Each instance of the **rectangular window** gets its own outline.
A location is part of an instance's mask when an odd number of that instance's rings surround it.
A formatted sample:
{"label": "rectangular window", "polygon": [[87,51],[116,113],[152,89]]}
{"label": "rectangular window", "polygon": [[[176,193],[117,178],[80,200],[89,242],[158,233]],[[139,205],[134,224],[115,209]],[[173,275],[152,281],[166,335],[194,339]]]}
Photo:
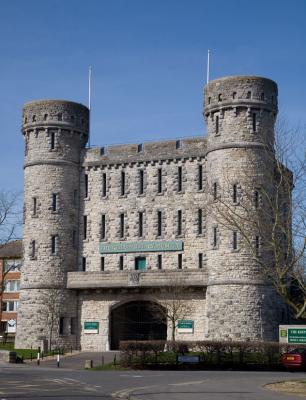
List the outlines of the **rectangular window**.
{"label": "rectangular window", "polygon": [[123,270],[124,263],[124,259],[123,256],[120,256],[119,259],[119,270]]}
{"label": "rectangular window", "polygon": [[6,259],[8,260],[4,260],[4,272],[13,272],[11,271],[17,272],[21,270],[22,262],[22,260],[20,259]]}
{"label": "rectangular window", "polygon": [[237,250],[238,248],[238,236],[236,231],[233,231],[232,234],[232,244],[233,250]]}
{"label": "rectangular window", "polygon": [[125,228],[125,217],[123,212],[121,215],[120,213],[120,238],[124,238]]}
{"label": "rectangular window", "polygon": [[157,262],[157,267],[158,269],[162,269],[162,255],[158,255]]}
{"label": "rectangular window", "polygon": [[35,216],[37,213],[37,198],[35,197],[33,197],[33,207],[32,214]]}
{"label": "rectangular window", "polygon": [[233,202],[236,203],[237,203],[237,186],[238,185],[234,184],[232,190],[233,190],[232,194]]}
{"label": "rectangular window", "polygon": [[177,180],[178,178],[177,187],[177,191],[180,192],[182,191],[182,168],[180,165],[178,168],[178,173]]}
{"label": "rectangular window", "polygon": [[75,335],[77,331],[77,318],[73,317],[71,317],[70,320],[70,333],[73,335]]}
{"label": "rectangular window", "polygon": [[55,255],[58,253],[58,235],[53,235],[51,238],[51,252],[54,256]]}
{"label": "rectangular window", "polygon": [[19,302],[17,301],[7,301],[2,303],[2,310],[8,312],[14,312],[18,311],[19,306]]}
{"label": "rectangular window", "polygon": [[86,271],[86,257],[82,257],[82,271]]}
{"label": "rectangular window", "polygon": [[256,189],[254,192],[254,207],[257,208],[259,207],[259,193]]}
{"label": "rectangular window", "polygon": [[256,132],[256,113],[253,113],[252,116],[252,126],[253,132]]}
{"label": "rectangular window", "polygon": [[106,237],[106,215],[104,214],[102,214],[101,219],[101,238],[103,241]]}
{"label": "rectangular window", "polygon": [[51,150],[54,150],[55,148],[55,132],[51,132],[51,141],[50,146],[51,144]]}
{"label": "rectangular window", "polygon": [[59,320],[59,335],[63,335],[64,333],[64,317],[60,317]]}
{"label": "rectangular window", "polygon": [[102,197],[106,197],[107,191],[107,180],[106,173],[103,173],[102,176]]}
{"label": "rectangular window", "polygon": [[124,196],[125,194],[125,184],[126,186],[125,179],[125,172],[123,171],[121,171],[121,196]]}
{"label": "rectangular window", "polygon": [[198,266],[201,270],[203,267],[203,253],[199,253],[198,256]]}
{"label": "rectangular window", "polygon": [[178,269],[182,269],[182,254],[178,254]]}
{"label": "rectangular window", "polygon": [[182,211],[180,210],[178,210],[177,215],[177,235],[182,235]]}
{"label": "rectangular window", "polygon": [[255,249],[256,255],[257,257],[260,253],[260,238],[261,237],[257,236],[255,238]]}
{"label": "rectangular window", "polygon": [[162,234],[162,213],[163,212],[159,211],[157,213],[157,236],[161,236]]}
{"label": "rectangular window", "polygon": [[218,134],[219,132],[219,116],[216,116],[215,121],[215,133]]}
{"label": "rectangular window", "polygon": [[214,182],[213,185],[213,200],[217,200],[218,196],[218,189],[217,182]]}
{"label": "rectangular window", "polygon": [[35,258],[36,256],[36,244],[35,240],[32,240],[31,243],[31,258]]}
{"label": "rectangular window", "polygon": [[202,224],[203,217],[203,213],[202,209],[198,209],[198,233],[200,236],[203,232],[203,222]]}
{"label": "rectangular window", "polygon": [[72,234],[72,242],[73,248],[77,248],[77,233],[76,229],[73,229]]}
{"label": "rectangular window", "polygon": [[103,271],[105,270],[105,257],[101,257],[100,260],[100,270]]}
{"label": "rectangular window", "polygon": [[10,280],[5,282],[5,292],[18,292],[20,288],[20,281],[16,280]]}
{"label": "rectangular window", "polygon": [[58,195],[54,193],[52,195],[52,210],[53,212],[57,211],[57,205]]}
{"label": "rectangular window", "polygon": [[162,193],[162,170],[160,167],[158,170],[158,193]]}
{"label": "rectangular window", "polygon": [[204,166],[200,165],[198,167],[198,190],[202,190],[203,188],[203,167]]}
{"label": "rectangular window", "polygon": [[139,170],[139,194],[143,194],[144,192],[144,170]]}
{"label": "rectangular window", "polygon": [[88,176],[89,175],[85,174],[85,198],[89,197],[88,196]]}
{"label": "rectangular window", "polygon": [[138,215],[138,236],[141,237],[143,236],[143,212],[139,212]]}
{"label": "rectangular window", "polygon": [[217,239],[218,241],[217,234],[217,227],[214,227],[213,230],[213,247],[217,247]]}
{"label": "rectangular window", "polygon": [[84,240],[87,239],[87,216],[85,216],[87,215],[83,216],[83,238]]}

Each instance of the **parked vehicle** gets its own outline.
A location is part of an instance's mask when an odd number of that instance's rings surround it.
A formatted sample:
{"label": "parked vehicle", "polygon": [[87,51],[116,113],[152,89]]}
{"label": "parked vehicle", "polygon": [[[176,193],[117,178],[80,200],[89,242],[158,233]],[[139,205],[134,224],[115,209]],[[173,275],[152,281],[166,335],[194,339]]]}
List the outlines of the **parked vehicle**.
{"label": "parked vehicle", "polygon": [[306,369],[306,348],[297,348],[293,350],[292,350],[287,353],[283,354],[281,359],[282,363],[286,368],[290,370],[297,369]]}

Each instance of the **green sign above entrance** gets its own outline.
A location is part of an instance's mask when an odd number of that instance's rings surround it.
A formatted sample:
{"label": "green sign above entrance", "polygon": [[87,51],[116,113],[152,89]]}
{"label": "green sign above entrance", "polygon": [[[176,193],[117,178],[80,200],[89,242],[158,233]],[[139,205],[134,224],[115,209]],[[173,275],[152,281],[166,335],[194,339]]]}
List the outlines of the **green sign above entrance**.
{"label": "green sign above entrance", "polygon": [[297,328],[291,329],[289,327],[288,332],[288,343],[292,343],[296,344],[298,343],[302,344],[306,344],[306,329]]}
{"label": "green sign above entrance", "polygon": [[130,253],[137,252],[151,252],[174,251],[183,251],[183,241],[179,240],[175,240],[173,241],[150,241],[128,242],[118,242],[104,243],[100,243],[100,253],[103,254]]}

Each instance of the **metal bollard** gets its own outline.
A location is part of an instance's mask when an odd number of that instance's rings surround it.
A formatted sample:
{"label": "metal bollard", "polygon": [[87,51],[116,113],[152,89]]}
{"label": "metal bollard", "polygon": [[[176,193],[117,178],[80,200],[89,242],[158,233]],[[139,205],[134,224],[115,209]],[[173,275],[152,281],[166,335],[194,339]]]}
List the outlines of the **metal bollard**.
{"label": "metal bollard", "polygon": [[38,351],[37,356],[37,364],[39,367],[40,363],[40,354]]}
{"label": "metal bollard", "polygon": [[57,366],[59,369],[60,365],[60,354],[57,354]]}

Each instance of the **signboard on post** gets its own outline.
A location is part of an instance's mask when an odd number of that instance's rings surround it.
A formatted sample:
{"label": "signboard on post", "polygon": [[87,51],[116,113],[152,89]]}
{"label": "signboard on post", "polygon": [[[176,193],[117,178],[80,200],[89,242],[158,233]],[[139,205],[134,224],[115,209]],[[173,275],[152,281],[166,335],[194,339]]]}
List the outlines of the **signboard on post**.
{"label": "signboard on post", "polygon": [[84,333],[94,334],[99,333],[99,322],[84,322]]}
{"label": "signboard on post", "polygon": [[281,343],[296,344],[306,344],[306,325],[280,325],[279,328],[279,342]]}
{"label": "signboard on post", "polygon": [[194,321],[192,320],[179,320],[177,326],[177,332],[180,333],[193,333],[194,327]]}

